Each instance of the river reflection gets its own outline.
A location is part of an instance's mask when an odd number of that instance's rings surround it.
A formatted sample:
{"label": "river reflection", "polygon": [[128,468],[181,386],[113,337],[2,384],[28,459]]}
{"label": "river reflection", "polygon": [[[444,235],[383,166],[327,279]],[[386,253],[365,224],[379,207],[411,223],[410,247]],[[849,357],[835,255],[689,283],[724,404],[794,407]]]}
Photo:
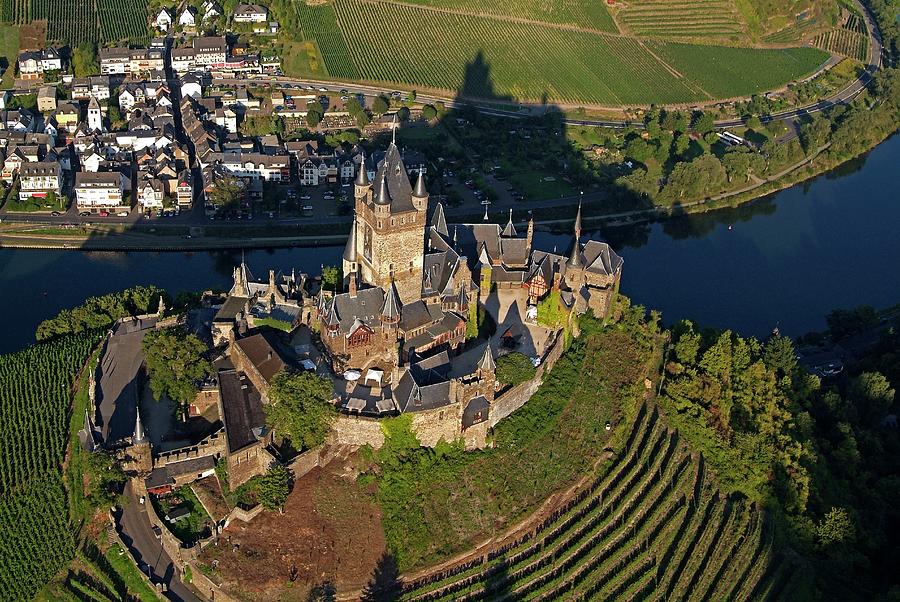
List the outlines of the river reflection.
{"label": "river reflection", "polygon": [[[897,167],[900,163],[900,137],[894,136],[868,155],[819,178],[741,207],[674,219],[662,223],[603,229],[593,235],[610,242],[625,259],[622,291],[636,302],[662,310],[666,323],[689,317],[707,326],[730,327],[746,334],[764,335],[775,326],[792,335],[823,327],[825,314],[833,308],[868,304],[879,307],[900,303],[900,236],[896,235],[900,219]],[[0,293],[7,316],[0,338],[0,353],[17,349],[31,342],[38,322],[80,302],[85,298],[141,284],[155,284],[172,292],[229,287],[234,266],[241,261],[241,251],[182,253],[115,253],[0,249]],[[341,247],[252,250],[244,255],[254,276],[265,279],[268,270],[318,273],[320,265],[340,262]],[[566,252],[571,242],[570,234],[535,233],[538,245]]]}

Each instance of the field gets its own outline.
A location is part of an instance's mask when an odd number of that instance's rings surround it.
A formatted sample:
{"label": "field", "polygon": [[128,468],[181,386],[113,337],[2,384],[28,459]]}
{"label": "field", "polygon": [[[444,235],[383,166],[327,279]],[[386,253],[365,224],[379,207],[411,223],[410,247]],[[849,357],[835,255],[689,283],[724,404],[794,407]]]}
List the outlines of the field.
{"label": "field", "polygon": [[544,0],[540,2],[525,0],[410,0],[410,3],[439,9],[467,14],[506,17],[573,26],[607,32],[618,32],[617,27],[602,2],[586,2],[582,0]]}
{"label": "field", "polygon": [[102,43],[123,41],[138,44],[149,41],[148,16],[148,0],[0,0],[0,21],[21,25],[36,21],[47,21],[47,39],[57,43],[75,46],[87,41]]}
{"label": "field", "polygon": [[19,33],[16,27],[0,24],[0,71],[2,71],[2,83],[0,83],[0,87],[6,89],[10,87],[14,80],[15,66],[19,48]]}
{"label": "field", "polygon": [[775,570],[771,541],[773,534],[765,515],[744,500],[721,496],[704,468],[702,459],[690,453],[674,431],[669,430],[655,409],[642,407],[622,448],[623,453],[610,462],[590,486],[532,531],[476,559],[435,575],[405,584],[402,600],[419,602],[441,600],[533,600],[646,599],[758,599],[768,588],[782,588],[792,569],[787,562]]}
{"label": "field", "polygon": [[842,27],[833,29],[819,35],[813,41],[814,45],[825,50],[864,62],[867,58],[868,52],[868,44],[865,22],[861,16],[851,13],[847,18]]}
{"label": "field", "polygon": [[[749,94],[775,87],[813,70],[826,59],[825,54],[815,49],[767,50],[694,46],[690,47],[674,46],[671,52],[683,58],[675,67],[654,56],[656,48],[669,49],[668,43],[657,44],[652,52],[636,38],[602,34],[542,24],[434,11],[388,2],[358,2],[354,0],[337,0],[332,4],[309,6],[302,2],[297,5],[305,37],[315,41],[329,75],[338,79],[405,84],[414,88],[458,92],[470,97],[516,100],[549,100],[573,105],[588,104],[611,106],[638,103],[686,103]],[[739,67],[735,69],[716,60],[724,54]],[[713,80],[716,92],[706,89],[706,82]]]}
{"label": "field", "polygon": [[744,33],[744,28],[739,16],[731,0],[661,0],[659,1],[634,3],[618,13],[618,21],[634,34],[643,37],[656,37],[678,39],[691,39],[696,38],[707,41],[722,40],[740,40]]}
{"label": "field", "polygon": [[36,344],[18,353],[0,356],[0,539],[4,544],[0,549],[0,591],[10,600],[29,599],[57,572],[71,560],[75,552],[75,537],[69,522],[69,509],[62,477],[62,463],[69,437],[69,413],[73,382],[98,337],[87,332]]}

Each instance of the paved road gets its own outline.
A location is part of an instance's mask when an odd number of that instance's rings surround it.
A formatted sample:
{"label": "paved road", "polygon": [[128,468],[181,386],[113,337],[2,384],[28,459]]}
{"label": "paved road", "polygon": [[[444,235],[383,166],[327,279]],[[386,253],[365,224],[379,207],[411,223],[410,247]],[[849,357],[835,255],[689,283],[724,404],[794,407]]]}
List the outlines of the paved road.
{"label": "paved road", "polygon": [[141,569],[145,571],[149,565],[151,578],[155,583],[160,582],[167,584],[168,590],[164,595],[170,600],[177,602],[201,602],[200,598],[193,593],[180,579],[170,558],[163,549],[160,542],[153,533],[147,512],[153,510],[146,504],[140,504],[129,483],[126,487],[127,504],[115,515],[120,535]]}

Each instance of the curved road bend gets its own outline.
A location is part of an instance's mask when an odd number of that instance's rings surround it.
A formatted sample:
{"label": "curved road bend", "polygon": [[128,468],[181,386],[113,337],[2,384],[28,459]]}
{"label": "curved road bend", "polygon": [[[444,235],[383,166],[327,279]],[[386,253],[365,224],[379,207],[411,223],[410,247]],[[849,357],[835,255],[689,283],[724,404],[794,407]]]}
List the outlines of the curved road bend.
{"label": "curved road bend", "polygon": [[196,595],[182,582],[174,564],[153,532],[147,515],[149,502],[145,504],[140,503],[129,482],[126,486],[125,493],[127,500],[123,508],[116,511],[116,526],[122,539],[129,546],[129,551],[142,571],[146,566],[150,567],[151,580],[155,583],[161,581],[167,585],[168,591],[163,594],[167,599],[176,602],[201,602],[201,598]]}

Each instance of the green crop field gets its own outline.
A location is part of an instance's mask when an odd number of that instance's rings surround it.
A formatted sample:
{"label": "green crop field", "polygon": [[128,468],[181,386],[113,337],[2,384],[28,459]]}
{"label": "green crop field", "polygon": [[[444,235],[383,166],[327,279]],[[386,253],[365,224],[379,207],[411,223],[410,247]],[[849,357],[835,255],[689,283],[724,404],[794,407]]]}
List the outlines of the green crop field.
{"label": "green crop field", "polygon": [[684,599],[730,600],[758,599],[784,587],[793,570],[791,563],[776,559],[772,549],[773,531],[765,515],[748,501],[721,495],[705,470],[702,458],[691,453],[653,408],[643,407],[632,426],[621,455],[607,464],[591,485],[531,532],[489,551],[486,556],[406,584],[401,601],[537,600]]}
{"label": "green crop field", "polygon": [[62,466],[69,434],[69,416],[73,381],[99,337],[96,332],[84,332],[36,344],[17,353],[0,356],[0,542],[0,591],[4,600],[26,600],[31,598],[47,581],[70,561],[75,551],[75,537],[69,521],[68,504],[62,477]]}
{"label": "green crop field", "polygon": [[617,32],[618,30],[612,18],[602,2],[586,2],[582,0],[544,0],[540,2],[529,0],[408,0],[409,3],[445,10],[475,15],[485,15],[507,17],[593,29],[608,32]]}
{"label": "green crop field", "polygon": [[22,25],[35,20],[47,20],[47,41],[75,46],[86,41],[103,43],[122,42],[138,44],[146,43],[149,39],[148,12],[148,0],[0,0],[0,21]]}
{"label": "green crop field", "polygon": [[698,38],[705,41],[724,40],[739,40],[743,35],[744,28],[731,0],[662,0],[652,2],[634,3],[618,13],[618,20],[631,32],[638,36],[680,39]]}
{"label": "green crop field", "polygon": [[684,103],[751,94],[773,88],[812,71],[828,58],[823,51],[812,49],[771,50],[653,42],[653,46],[632,37],[597,33],[553,25],[430,10],[406,4],[376,1],[337,0],[333,3],[312,7],[301,2],[297,4],[305,38],[316,43],[328,73],[332,78],[406,85],[415,88],[463,93],[467,96],[515,100],[547,100],[572,104],[617,105],[656,103]]}

